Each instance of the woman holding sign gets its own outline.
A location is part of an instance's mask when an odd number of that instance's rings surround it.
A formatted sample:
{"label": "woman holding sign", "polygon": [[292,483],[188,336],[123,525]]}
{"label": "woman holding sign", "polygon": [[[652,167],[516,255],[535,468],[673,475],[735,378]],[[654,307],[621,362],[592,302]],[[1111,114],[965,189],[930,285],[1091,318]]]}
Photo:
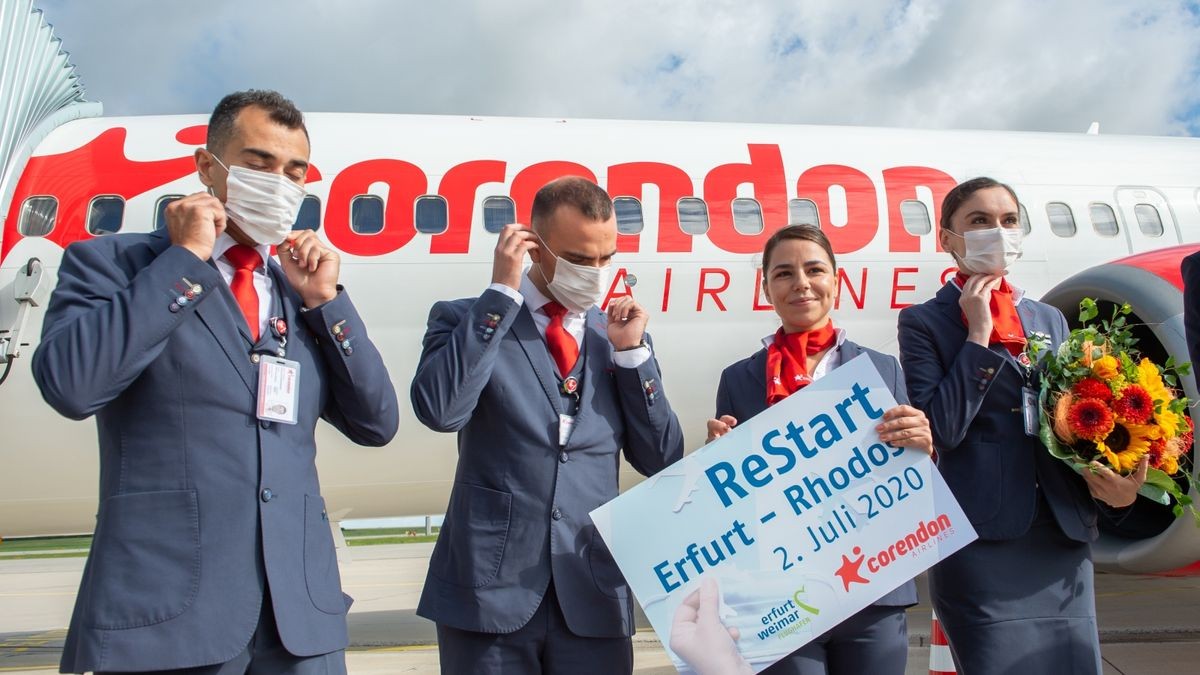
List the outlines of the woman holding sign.
{"label": "woman holding sign", "polygon": [[1020,257],[1023,234],[1017,197],[1011,188],[989,178],[975,178],[952,189],[944,199],[940,219],[940,243],[956,262],[959,271],[930,301],[902,310],[899,319],[899,340],[910,400],[930,417],[941,472],[980,538],[933,568],[929,574],[932,599],[960,673],[1080,673],[1101,671],[1089,543],[1096,537],[1096,512],[1091,495],[1118,508],[1132,503],[1146,472],[1144,463],[1137,474],[1125,479],[1112,472],[1080,475],[1050,456],[1037,437],[1038,369],[1025,352],[1027,337],[1037,334],[1056,349],[1069,330],[1060,311],[1027,297],[1005,277],[1010,264]]}
{"label": "woman holding sign", "polygon": [[[716,418],[707,421],[708,443],[725,434],[740,420],[747,420],[839,366],[866,352],[901,405],[886,411],[877,430],[883,442],[932,453],[932,437],[928,421],[921,411],[908,405],[903,376],[895,358],[864,348],[847,339],[845,331],[834,327],[830,316],[838,291],[837,267],[831,244],[823,232],[814,226],[792,225],[777,231],[766,243],[763,253],[763,292],[783,323],[777,332],[763,340],[763,349],[723,370],[718,389]],[[908,644],[905,608],[917,603],[916,586],[911,580],[763,672],[775,674],[901,674],[905,670]]]}

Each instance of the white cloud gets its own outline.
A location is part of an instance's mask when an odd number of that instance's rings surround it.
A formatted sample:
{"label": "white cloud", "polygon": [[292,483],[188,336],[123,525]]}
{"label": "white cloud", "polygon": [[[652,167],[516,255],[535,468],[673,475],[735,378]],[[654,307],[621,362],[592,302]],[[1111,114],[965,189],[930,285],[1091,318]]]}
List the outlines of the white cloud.
{"label": "white cloud", "polygon": [[92,98],[103,101],[109,115],[208,111],[222,93],[251,86],[278,88],[307,110],[631,118],[1079,131],[1097,119],[1106,133],[1172,134],[1199,131],[1200,10],[1192,3],[1162,1],[1012,0],[1005,2],[834,0],[772,2],[629,0],[557,2],[467,0],[436,2],[282,0],[175,3],[127,0],[88,3],[42,0],[41,5],[72,56]]}

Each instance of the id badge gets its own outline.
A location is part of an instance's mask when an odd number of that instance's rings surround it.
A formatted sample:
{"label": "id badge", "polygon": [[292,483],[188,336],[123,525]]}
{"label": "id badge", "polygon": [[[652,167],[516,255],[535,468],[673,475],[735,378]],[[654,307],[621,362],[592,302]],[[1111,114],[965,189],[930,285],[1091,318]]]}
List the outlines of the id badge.
{"label": "id badge", "polygon": [[1022,387],[1022,409],[1025,431],[1028,436],[1037,437],[1040,431],[1039,396],[1037,392],[1027,387]]}
{"label": "id badge", "polygon": [[575,421],[574,416],[563,414],[559,414],[559,446],[566,446],[571,434]]}
{"label": "id badge", "polygon": [[297,423],[300,364],[295,361],[263,355],[259,362],[259,370],[257,408],[257,416],[260,420],[291,424]]}

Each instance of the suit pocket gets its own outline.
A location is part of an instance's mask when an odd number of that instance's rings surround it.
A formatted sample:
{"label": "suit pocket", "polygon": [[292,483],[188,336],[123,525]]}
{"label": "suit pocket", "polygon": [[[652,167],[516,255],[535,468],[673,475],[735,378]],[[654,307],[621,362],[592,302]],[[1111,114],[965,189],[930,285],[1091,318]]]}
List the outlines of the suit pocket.
{"label": "suit pocket", "polygon": [[599,532],[593,528],[588,554],[588,560],[593,580],[598,590],[608,597],[619,599],[625,599],[628,595],[627,582],[619,569]]}
{"label": "suit pocket", "polygon": [[982,524],[998,516],[1001,506],[1002,485],[1010,478],[1005,474],[1002,458],[1003,446],[986,441],[961,445],[946,455],[938,467],[966,515],[973,524]]}
{"label": "suit pocket", "polygon": [[94,628],[108,630],[135,628],[161,623],[181,615],[196,598],[200,577],[200,547],[198,501],[194,490],[121,494],[106,499],[100,507],[87,581],[87,608],[84,613],[84,624]]}
{"label": "suit pocket", "polygon": [[310,599],[315,607],[325,613],[338,615],[346,613],[348,607],[346,596],[342,593],[335,549],[323,498],[319,496],[305,495],[304,532],[304,567],[305,579]]}
{"label": "suit pocket", "polygon": [[505,549],[510,520],[512,497],[510,493],[463,483],[455,483],[445,521],[430,563],[433,574],[444,581],[461,587],[480,588],[492,582],[498,573]]}

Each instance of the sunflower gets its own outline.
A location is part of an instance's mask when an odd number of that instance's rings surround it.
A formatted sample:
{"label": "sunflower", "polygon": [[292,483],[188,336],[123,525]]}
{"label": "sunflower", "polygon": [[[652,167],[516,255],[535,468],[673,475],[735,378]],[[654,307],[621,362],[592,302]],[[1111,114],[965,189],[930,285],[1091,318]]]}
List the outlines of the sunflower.
{"label": "sunflower", "polygon": [[1121,420],[1138,424],[1147,424],[1154,415],[1154,403],[1146,389],[1139,385],[1131,384],[1124,388],[1120,397],[1113,403],[1113,410]]}
{"label": "sunflower", "polygon": [[1120,366],[1119,362],[1115,357],[1106,354],[1092,363],[1091,368],[1094,375],[1103,381],[1112,381],[1117,379],[1120,374]]}
{"label": "sunflower", "polygon": [[1078,381],[1072,388],[1072,393],[1079,398],[1094,398],[1099,399],[1107,403],[1111,401],[1113,397],[1112,392],[1108,385],[1094,377],[1085,377]]}
{"label": "sunflower", "polygon": [[1098,399],[1084,399],[1071,404],[1067,412],[1067,420],[1070,431],[1080,438],[1096,441],[1103,439],[1113,431],[1115,419],[1112,412],[1104,402]]}
{"label": "sunflower", "polygon": [[1148,454],[1152,442],[1160,436],[1156,425],[1141,425],[1129,423],[1117,423],[1110,434],[1102,440],[1097,442],[1097,447],[1106,458],[1114,470],[1123,475],[1130,473],[1137,465],[1143,455]]}
{"label": "sunflower", "polygon": [[1166,386],[1157,367],[1154,363],[1147,358],[1143,358],[1136,368],[1136,376],[1137,382],[1147,393],[1157,406],[1154,421],[1160,430],[1163,437],[1167,439],[1173,438],[1177,434],[1180,421],[1179,415],[1169,410],[1167,404],[1175,398],[1172,392]]}

